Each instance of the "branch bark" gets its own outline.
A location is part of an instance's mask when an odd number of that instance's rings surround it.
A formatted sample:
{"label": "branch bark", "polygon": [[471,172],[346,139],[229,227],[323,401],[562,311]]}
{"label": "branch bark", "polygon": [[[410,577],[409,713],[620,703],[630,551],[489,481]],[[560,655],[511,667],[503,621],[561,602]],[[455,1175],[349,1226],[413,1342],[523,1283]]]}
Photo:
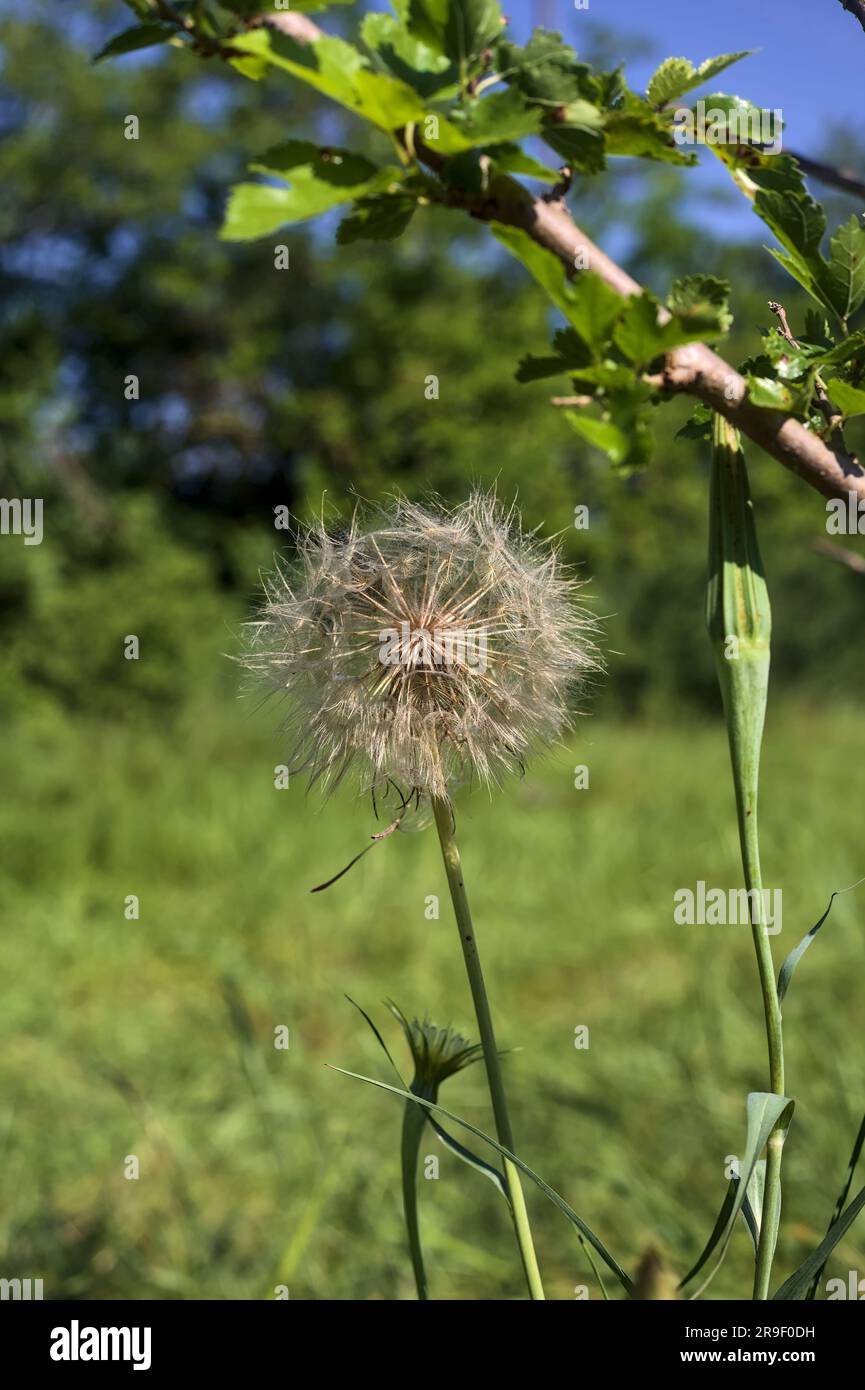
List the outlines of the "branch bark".
{"label": "branch bark", "polygon": [[818,539],[813,544],[813,550],[858,574],[865,574],[865,556],[838,545],[826,539]]}
{"label": "branch bark", "polygon": [[843,9],[854,16],[865,31],[865,0],[840,0]]}
{"label": "branch bark", "polygon": [[[792,416],[758,407],[748,400],[745,379],[712,349],[703,344],[689,344],[668,354],[659,384],[668,391],[687,393],[722,415],[781,464],[827,498],[844,497],[851,492],[865,503],[865,472],[856,459],[845,453],[836,453]],[[524,230],[532,239],[558,257],[569,275],[573,275],[576,256],[623,297],[641,293],[641,286],[578,227],[563,200],[537,197],[515,180],[502,176],[487,194],[454,193],[449,201],[483,222],[498,222]],[[278,28],[301,43],[311,42],[323,32],[301,12],[264,15],[261,20]],[[416,153],[434,171],[441,169],[445,157],[415,138]],[[865,0],[855,1],[865,18]]]}
{"label": "branch bark", "polygon": [[852,170],[829,165],[793,151],[786,151],[800,166],[804,174],[826,185],[860,198],[865,199],[865,178]]}

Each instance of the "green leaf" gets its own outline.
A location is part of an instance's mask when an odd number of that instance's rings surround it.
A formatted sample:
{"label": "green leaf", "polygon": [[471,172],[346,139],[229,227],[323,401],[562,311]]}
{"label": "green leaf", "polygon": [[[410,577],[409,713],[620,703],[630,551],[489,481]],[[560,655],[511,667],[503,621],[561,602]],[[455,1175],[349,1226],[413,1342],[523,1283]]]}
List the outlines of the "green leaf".
{"label": "green leaf", "polygon": [[[724,1260],[737,1217],[744,1204],[754,1170],[770,1135],[780,1121],[785,1121],[788,1126],[793,1112],[793,1103],[788,1098],[771,1093],[750,1093],[747,1098],[747,1127],[745,1152],[739,1167],[739,1181],[733,1200],[727,1204],[726,1222],[712,1247],[720,1246],[720,1254],[712,1269],[691,1298],[697,1299],[710,1284]],[[683,1283],[688,1282],[693,1276],[699,1264]]]}
{"label": "green leaf", "polygon": [[426,112],[420,95],[405,83],[392,76],[371,71],[364,56],[350,44],[339,38],[326,36],[302,45],[284,34],[263,28],[232,39],[232,50],[260,58],[290,73],[338,103],[386,131],[392,131],[408,123],[420,121]]}
{"label": "green leaf", "polygon": [[733,317],[729,310],[730,282],[710,275],[694,274],[674,280],[668,300],[669,309],[680,318],[714,325],[718,332],[725,333],[730,329]]}
{"label": "green leaf", "polygon": [[826,344],[831,342],[831,333],[829,325],[819,310],[810,307],[805,310],[805,330],[804,337],[812,342]]}
{"label": "green leaf", "polygon": [[821,1243],[794,1273],[778,1289],[772,1296],[772,1301],[793,1301],[803,1297],[814,1275],[818,1275],[832,1251],[844,1236],[865,1205],[865,1188],[863,1188],[842,1214],[832,1225]]}
{"label": "green leaf", "polygon": [[793,396],[789,389],[781,382],[773,377],[764,377],[748,375],[746,379],[748,391],[748,399],[755,405],[761,408],[788,411],[793,407]]}
{"label": "green leaf", "polygon": [[651,291],[644,291],[639,295],[631,296],[615,329],[614,340],[621,352],[637,367],[645,367],[656,358],[686,343],[699,340],[708,333],[720,334],[723,312],[716,306],[703,302],[699,308],[685,304],[681,312],[676,312],[663,323],[659,317],[661,306]]}
{"label": "green leaf", "polygon": [[520,93],[514,89],[506,89],[467,103],[463,108],[455,108],[450,113],[450,123],[458,129],[466,142],[466,148],[516,141],[528,136],[541,133],[542,113],[538,108],[529,107]]}
{"label": "green leaf", "polygon": [[825,278],[826,291],[840,320],[845,323],[865,300],[865,229],[857,216],[852,215],[831,238],[829,263]]}
{"label": "green leaf", "polygon": [[742,1207],[742,1215],[751,1237],[756,1257],[758,1250],[765,1188],[766,1170],[766,1159],[759,1159],[755,1165],[748,1183]]}
{"label": "green leaf", "polygon": [[543,137],[546,143],[570,165],[572,169],[585,174],[601,173],[606,167],[604,132],[579,124],[564,124],[547,120],[543,126]]}
{"label": "green leaf", "polygon": [[570,369],[566,360],[559,356],[540,358],[532,355],[528,355],[520,361],[515,376],[515,380],[523,384],[539,380],[547,379],[568,374]]}
{"label": "green leaf", "polygon": [[[854,1173],[865,1143],[865,1116],[863,1116],[853,1147],[849,1162],[845,1179],[838,1197],[830,1224],[830,1228],[842,1213],[848,1197]],[[806,1297],[812,1301],[816,1296],[817,1288],[825,1266],[825,1260],[814,1274]]]}
{"label": "green leaf", "polygon": [[826,909],[820,918],[784,960],[779,973],[777,986],[779,1003],[783,1002],[798,962],[812,943],[816,935],[829,916],[836,897],[852,890],[865,880],[861,880],[847,888],[833,891],[831,895]]}
{"label": "green leaf", "polygon": [[273,148],[250,166],[254,171],[291,179],[291,187],[243,183],[232,188],[220,237],[225,240],[246,240],[268,235],[285,224],[309,219],[342,204],[350,202],[399,182],[401,171],[396,168],[379,168],[362,156],[338,149],[321,149],[309,142],[294,140]]}
{"label": "green leaf", "polygon": [[467,65],[501,35],[503,24],[502,13],[498,0],[406,0],[404,7],[408,30],[423,42],[455,62]]}
{"label": "green leaf", "polygon": [[361,35],[364,42],[377,53],[395,75],[425,98],[432,97],[453,81],[456,71],[450,59],[410,33],[407,27],[394,16],[381,12],[370,12],[364,18],[361,28]]}
{"label": "green leaf", "polygon": [[647,91],[647,99],[654,106],[661,107],[699,86],[735,63],[750,55],[753,50],[745,50],[705,60],[697,69],[688,59],[672,57],[661,64],[650,80]]}
{"label": "green leaf", "polygon": [[544,122],[543,135],[547,144],[568,161],[572,169],[587,173],[601,172],[605,167],[604,114],[595,103],[581,97],[557,108]]}
{"label": "green leaf", "polygon": [[489,152],[492,165],[497,173],[512,175],[522,175],[550,184],[556,184],[561,178],[559,171],[543,164],[523,151],[518,145],[506,143],[490,147]]}
{"label": "green leaf", "polygon": [[621,466],[626,462],[631,450],[631,441],[626,433],[611,421],[601,420],[583,413],[567,410],[563,413],[567,421],[576,433],[606,454],[614,465]]}
{"label": "green leaf", "polygon": [[521,48],[508,41],[499,42],[497,52],[497,69],[509,84],[516,87],[532,100],[551,107],[564,107],[581,97],[591,95],[587,85],[592,71],[588,64],[578,62],[576,52],[564,43],[560,34],[536,29],[525,48]]}
{"label": "green leaf", "polygon": [[[248,165],[253,171],[273,176],[284,177],[291,176],[294,181],[311,177],[317,181],[336,188],[351,188],[366,184],[381,172],[380,168],[365,156],[343,149],[317,145],[308,141],[291,139],[271,148]],[[388,171],[399,177],[400,170]]]}
{"label": "green leaf", "polygon": [[660,306],[655,296],[647,290],[638,295],[631,296],[627,301],[625,310],[617,325],[614,337],[616,345],[629,361],[638,366],[646,365],[664,351],[664,327],[658,320]]}
{"label": "green leaf", "polygon": [[582,340],[591,346],[596,358],[608,347],[613,327],[624,312],[627,301],[607,284],[600,276],[588,270],[580,270],[570,286],[571,291],[568,315],[569,321]]}
{"label": "green leaf", "polygon": [[825,232],[825,216],[819,205],[806,194],[797,194],[791,191],[760,190],[755,196],[755,209],[771,229],[788,252],[800,258],[807,264],[817,264],[820,243]]}
{"label": "green leaf", "polygon": [[404,1090],[356,1073],[328,1064],[332,1070],[352,1078],[360,1080],[422,1106],[430,1111],[434,1111],[472,1133],[486,1143],[502,1156],[508,1159],[545,1194],[548,1198],[577,1228],[592,1246],[629,1295],[633,1297],[634,1289],[633,1283],[602,1242],[561,1196],[520,1158],[474,1125],[437,1104]]}
{"label": "green leaf", "polygon": [[563,266],[556,255],[538,244],[525,232],[520,229],[493,222],[490,227],[494,235],[529,271],[546,292],[554,304],[568,317],[574,301],[573,288],[566,279]]}
{"label": "green leaf", "polygon": [[711,440],[713,428],[713,410],[709,407],[698,403],[686,424],[680,428],[675,437],[677,438],[704,441]]}
{"label": "green leaf", "polygon": [[699,1257],[680,1282],[678,1288],[682,1289],[693,1280],[707,1262],[729,1225],[733,1207],[740,1182],[739,1178],[735,1177],[730,1180],[724,1200],[712,1231]]}
{"label": "green leaf", "polygon": [[557,256],[539,245],[523,230],[492,222],[492,230],[497,239],[525,266],[568,320],[577,335],[591,350],[593,356],[597,359],[608,345],[613,326],[625,310],[627,301],[604,282],[599,276],[588,270],[580,270],[573,281],[569,281]]}
{"label": "green leaf", "polygon": [[[693,1280],[708,1261],[728,1227],[741,1183],[739,1176],[735,1176],[731,1179],[716,1221],[705,1247],[695,1263],[677,1286],[682,1289]],[[759,1160],[755,1165],[741,1205],[741,1214],[751,1237],[756,1252],[758,1247],[766,1164],[764,1160]]]}
{"label": "green leaf", "polygon": [[502,10],[497,0],[449,0],[447,22],[445,28],[445,53],[457,62],[469,62],[500,37],[503,26]]}
{"label": "green leaf", "polygon": [[672,114],[659,114],[648,102],[628,91],[614,109],[608,113],[605,125],[605,137],[607,153],[613,156],[645,157],[679,165],[693,164],[696,160],[696,152],[686,152],[674,137],[674,125]]}
{"label": "green leaf", "polygon": [[839,378],[831,378],[826,383],[828,393],[832,402],[841,412],[845,419],[851,418],[865,414],[865,390],[853,386]]}
{"label": "green leaf", "polygon": [[833,347],[819,354],[812,359],[812,364],[818,367],[837,366],[842,366],[860,357],[865,365],[865,333],[857,331],[841,341]]}
{"label": "green leaf", "polygon": [[109,40],[93,59],[94,63],[166,42],[178,34],[177,26],[169,23],[153,21],[131,27]]}
{"label": "green leaf", "polygon": [[353,210],[339,225],[336,238],[338,244],[345,245],[360,240],[394,240],[406,230],[417,207],[417,199],[397,194],[384,194],[358,201]]}
{"label": "green leaf", "polygon": [[[738,186],[753,203],[754,209],[780,242],[782,249],[770,248],[770,253],[810,295],[845,323],[844,311],[853,312],[851,305],[861,301],[861,242],[849,223],[833,237],[833,264],[828,264],[819,249],[827,227],[824,211],[808,192],[800,166],[790,156],[772,155],[753,149],[715,143],[711,148],[729,170]],[[731,101],[739,99],[713,97],[712,101]]]}
{"label": "green leaf", "polygon": [[451,1136],[437,1120],[431,1112],[427,1117],[437,1136],[447,1149],[462,1161],[491,1181],[510,1206],[506,1184],[502,1172],[477,1156]]}

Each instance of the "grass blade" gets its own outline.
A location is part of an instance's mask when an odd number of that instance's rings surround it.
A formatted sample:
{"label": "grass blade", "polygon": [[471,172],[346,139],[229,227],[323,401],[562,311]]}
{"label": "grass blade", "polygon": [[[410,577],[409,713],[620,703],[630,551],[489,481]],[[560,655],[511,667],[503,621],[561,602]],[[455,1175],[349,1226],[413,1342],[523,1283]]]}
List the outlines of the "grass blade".
{"label": "grass blade", "polygon": [[[849,1193],[853,1177],[865,1140],[865,1117],[864,1115],[850,1157],[845,1181],[836,1203],[830,1224],[830,1228],[838,1219],[842,1212]],[[807,1295],[807,1300],[811,1301],[815,1299],[818,1286],[825,1267],[825,1261],[815,1274]]]}
{"label": "grass blade", "polygon": [[784,1301],[801,1299],[803,1293],[815,1274],[819,1276],[819,1272],[825,1264],[829,1255],[845,1234],[865,1204],[865,1188],[863,1188],[839,1219],[835,1221],[818,1247],[772,1296],[772,1301]]}
{"label": "grass blade", "polygon": [[522,1160],[476,1126],[438,1105],[383,1082],[328,1064],[336,1072],[367,1083],[437,1112],[472,1133],[509,1160],[544,1193],[553,1204],[559,1208],[585,1237],[619,1281],[629,1296],[633,1297],[634,1289],[633,1282],[606,1248],[603,1243],[562,1197]]}
{"label": "grass blade", "polygon": [[865,879],[860,880],[846,888],[834,891],[831,895],[826,909],[822,916],[784,960],[778,978],[778,994],[779,1004],[783,1001],[789,986],[793,974],[799,961],[814,939],[816,935],[829,916],[835,898],[859,886]]}

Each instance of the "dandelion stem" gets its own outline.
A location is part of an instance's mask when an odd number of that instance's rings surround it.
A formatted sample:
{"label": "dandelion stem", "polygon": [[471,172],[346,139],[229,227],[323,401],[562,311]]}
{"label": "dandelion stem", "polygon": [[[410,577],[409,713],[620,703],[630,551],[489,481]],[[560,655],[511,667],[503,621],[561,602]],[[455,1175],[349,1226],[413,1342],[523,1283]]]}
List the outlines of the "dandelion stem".
{"label": "dandelion stem", "polygon": [[[458,928],[481,1041],[498,1141],[514,1153],[515,1147],[494,1030],[467,896],[464,884],[459,851],[455,838],[451,806],[441,798],[433,798],[433,807],[453,906]],[[538,1301],[545,1298],[530,1229],[527,1209],[518,1171],[513,1163],[504,1158],[503,1167],[518,1245],[531,1298]]]}

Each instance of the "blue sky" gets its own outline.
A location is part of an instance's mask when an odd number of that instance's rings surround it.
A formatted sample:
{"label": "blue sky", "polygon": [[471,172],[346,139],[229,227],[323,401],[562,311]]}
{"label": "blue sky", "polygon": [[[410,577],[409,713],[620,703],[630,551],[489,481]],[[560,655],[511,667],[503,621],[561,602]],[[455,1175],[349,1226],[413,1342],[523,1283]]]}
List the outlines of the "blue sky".
{"label": "blue sky", "polygon": [[[736,93],[783,115],[785,148],[831,161],[830,143],[833,131],[846,127],[858,138],[865,125],[865,33],[837,0],[728,0],[713,6],[699,0],[659,0],[652,5],[633,0],[589,0],[588,9],[577,10],[573,0],[502,0],[516,39],[525,41],[535,25],[558,30],[578,52],[590,47],[588,35],[593,27],[608,33],[616,62],[624,58],[629,84],[642,91],[659,62],[670,56],[683,56],[698,64],[711,55],[751,49],[756,51],[696,93],[694,97],[719,91]],[[754,216],[745,200],[738,197],[718,162],[704,152],[698,167],[688,173],[687,209],[697,223],[710,216],[713,230],[737,238],[755,236]],[[826,196],[824,187],[812,185],[817,198]]]}
{"label": "blue sky", "polygon": [[572,0],[503,0],[516,34],[525,38],[535,24],[559,30],[578,51],[583,44],[586,26],[596,23],[629,38],[648,38],[652,55],[627,62],[630,84],[642,90],[658,61],[669,56],[686,56],[696,63],[716,54],[747,49],[760,50],[713,82],[715,90],[734,90],[766,107],[783,109],[790,146],[811,153],[822,147],[828,125],[849,123],[858,131],[865,115],[865,34],[852,16],[844,12],[838,0],[727,0],[715,6],[700,0],[660,0],[650,5],[634,0],[589,0],[588,10],[576,11]]}

